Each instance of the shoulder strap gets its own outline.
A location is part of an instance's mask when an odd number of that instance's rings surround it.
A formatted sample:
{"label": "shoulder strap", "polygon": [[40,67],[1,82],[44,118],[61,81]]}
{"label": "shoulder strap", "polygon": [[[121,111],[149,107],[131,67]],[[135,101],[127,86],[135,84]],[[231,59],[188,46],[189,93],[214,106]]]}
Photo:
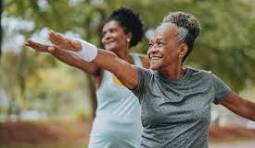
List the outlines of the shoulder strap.
{"label": "shoulder strap", "polygon": [[131,53],[131,55],[134,60],[135,65],[140,66],[138,67],[143,67],[143,65],[140,57],[139,54],[135,53]]}

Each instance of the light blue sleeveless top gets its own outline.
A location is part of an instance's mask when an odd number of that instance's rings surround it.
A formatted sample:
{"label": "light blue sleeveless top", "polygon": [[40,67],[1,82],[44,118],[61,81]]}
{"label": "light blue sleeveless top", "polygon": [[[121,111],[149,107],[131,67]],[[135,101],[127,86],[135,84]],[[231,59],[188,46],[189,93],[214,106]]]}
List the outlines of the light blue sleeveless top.
{"label": "light blue sleeveless top", "polygon": [[[105,70],[103,76],[101,84],[97,92],[97,104],[96,117],[93,123],[89,144],[89,148],[136,148],[140,147],[140,144],[142,132],[141,115],[141,111],[139,102],[137,98],[130,90],[123,86],[115,76],[110,72]],[[131,54],[134,60],[135,65],[143,67],[142,63],[138,54]]]}

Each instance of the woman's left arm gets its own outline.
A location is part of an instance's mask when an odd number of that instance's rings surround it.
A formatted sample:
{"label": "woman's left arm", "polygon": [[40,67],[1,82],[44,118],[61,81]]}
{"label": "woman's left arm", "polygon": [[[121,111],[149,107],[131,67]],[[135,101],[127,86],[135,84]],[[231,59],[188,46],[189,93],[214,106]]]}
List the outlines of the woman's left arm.
{"label": "woman's left arm", "polygon": [[221,104],[233,112],[245,118],[255,121],[255,103],[254,103],[250,101],[246,100],[238,95],[232,91],[231,91]]}

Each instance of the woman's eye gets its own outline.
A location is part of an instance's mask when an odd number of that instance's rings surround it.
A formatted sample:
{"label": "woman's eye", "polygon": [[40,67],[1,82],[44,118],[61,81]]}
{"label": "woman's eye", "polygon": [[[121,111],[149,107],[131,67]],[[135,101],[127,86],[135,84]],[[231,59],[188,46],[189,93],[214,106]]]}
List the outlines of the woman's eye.
{"label": "woman's eye", "polygon": [[165,44],[163,42],[159,42],[158,45],[159,46],[163,46]]}
{"label": "woman's eye", "polygon": [[110,31],[108,32],[112,33],[116,32],[116,29],[110,29]]}
{"label": "woman's eye", "polygon": [[151,43],[149,43],[148,46],[151,47],[154,45]]}

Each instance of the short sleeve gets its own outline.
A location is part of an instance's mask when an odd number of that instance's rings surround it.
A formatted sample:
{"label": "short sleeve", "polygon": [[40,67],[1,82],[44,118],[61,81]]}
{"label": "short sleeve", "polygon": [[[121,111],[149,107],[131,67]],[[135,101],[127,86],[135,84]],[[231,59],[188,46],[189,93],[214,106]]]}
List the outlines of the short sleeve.
{"label": "short sleeve", "polygon": [[144,94],[148,88],[150,80],[152,76],[152,72],[151,70],[136,66],[135,67],[137,71],[138,77],[138,84],[136,88],[130,90],[138,97],[138,98],[140,102],[143,98]]}
{"label": "short sleeve", "polygon": [[225,100],[230,91],[230,89],[228,85],[224,83],[224,81],[222,80],[214,74],[212,74],[212,77],[213,85],[215,93],[215,97],[213,102],[216,104],[218,104]]}

